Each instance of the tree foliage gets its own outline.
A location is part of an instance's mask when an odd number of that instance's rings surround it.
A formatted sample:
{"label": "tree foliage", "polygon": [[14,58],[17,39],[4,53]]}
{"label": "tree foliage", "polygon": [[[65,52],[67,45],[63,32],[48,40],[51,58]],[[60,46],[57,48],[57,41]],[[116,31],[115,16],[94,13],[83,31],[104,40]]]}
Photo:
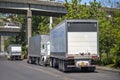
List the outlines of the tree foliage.
{"label": "tree foliage", "polygon": [[33,35],[42,34],[49,34],[50,33],[49,24],[49,17],[41,16],[33,16],[33,20],[32,18],[33,23],[32,26],[33,26],[33,30],[31,31],[33,31]]}
{"label": "tree foliage", "polygon": [[120,30],[119,32],[120,24],[120,12],[115,12],[113,11],[114,14],[113,14],[111,18],[109,17],[107,17],[107,15],[106,11],[104,11],[101,7],[101,3],[96,1],[97,0],[95,0],[92,2],[90,2],[90,6],[88,6],[85,4],[80,4],[81,0],[72,0],[72,3],[70,3],[66,0],[65,0],[66,2],[65,6],[68,11],[68,13],[65,17],[68,19],[95,19],[99,21],[99,43],[100,47],[99,45],[100,51],[99,50],[101,58],[101,59],[103,62],[103,64],[108,64],[113,63],[117,66],[120,65],[120,59],[118,58],[120,54]]}

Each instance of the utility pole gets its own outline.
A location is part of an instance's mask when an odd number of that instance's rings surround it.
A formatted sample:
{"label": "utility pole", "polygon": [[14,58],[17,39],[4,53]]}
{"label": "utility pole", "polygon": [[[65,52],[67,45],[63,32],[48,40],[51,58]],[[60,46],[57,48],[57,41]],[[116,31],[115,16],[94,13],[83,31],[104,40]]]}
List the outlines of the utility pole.
{"label": "utility pole", "polygon": [[31,37],[32,33],[32,11],[30,10],[30,6],[27,12],[27,44],[29,47],[29,38]]}
{"label": "utility pole", "polygon": [[51,16],[50,19],[50,24],[49,27],[51,31],[52,28],[53,18]]}

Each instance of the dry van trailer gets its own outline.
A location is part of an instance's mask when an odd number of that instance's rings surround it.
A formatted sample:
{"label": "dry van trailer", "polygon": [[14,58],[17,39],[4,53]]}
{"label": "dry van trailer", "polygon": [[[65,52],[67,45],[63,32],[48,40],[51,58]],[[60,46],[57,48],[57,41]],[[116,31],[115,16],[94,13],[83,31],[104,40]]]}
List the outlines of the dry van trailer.
{"label": "dry van trailer", "polygon": [[50,53],[50,48],[49,50],[50,45],[49,40],[49,35],[39,35],[31,37],[30,38],[30,43],[28,49],[28,63],[36,63],[42,65],[47,65],[48,64],[48,60]]}
{"label": "dry van trailer", "polygon": [[90,63],[92,63],[92,59],[93,57],[97,57],[99,56],[98,44],[98,21],[96,20],[66,20],[64,21],[56,26],[56,27],[51,30],[50,35],[50,66],[53,67],[58,67],[59,70],[66,71],[77,70],[94,71],[96,67],[95,66]]}

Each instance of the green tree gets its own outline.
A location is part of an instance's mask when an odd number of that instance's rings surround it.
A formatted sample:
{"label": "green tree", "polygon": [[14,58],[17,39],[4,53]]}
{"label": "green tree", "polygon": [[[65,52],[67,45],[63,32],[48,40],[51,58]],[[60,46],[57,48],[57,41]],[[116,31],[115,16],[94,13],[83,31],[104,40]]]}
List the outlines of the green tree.
{"label": "green tree", "polygon": [[80,4],[81,0],[72,0],[72,3],[70,3],[66,0],[64,1],[66,2],[65,6],[68,11],[68,15],[67,13],[65,17],[67,19],[88,19],[89,17],[89,9],[86,4],[82,4],[84,5]]}
{"label": "green tree", "polygon": [[116,40],[115,36],[116,32],[114,31],[116,31],[114,27],[113,29],[113,22],[109,17],[108,19],[107,14],[101,7],[101,3],[96,1],[97,0],[95,0],[92,2],[90,2],[90,6],[86,6],[86,4],[80,4],[81,0],[72,0],[72,3],[70,3],[66,0],[65,8],[66,7],[68,11],[68,13],[65,17],[68,19],[94,19],[98,20],[99,24],[99,38],[100,50],[100,54],[102,54],[105,56],[102,56],[102,60],[103,59],[105,64],[108,64],[113,62],[110,54],[111,49],[114,47],[115,43],[115,38]]}
{"label": "green tree", "polygon": [[42,34],[46,34],[50,33],[49,24],[49,17],[43,16],[34,16],[32,20],[33,22],[32,26],[33,24],[33,31],[32,29],[33,35]]}
{"label": "green tree", "polygon": [[110,53],[113,57],[113,61],[116,67],[119,66],[120,68],[119,64],[120,66],[120,45],[119,47],[120,43],[120,30],[119,32],[120,28],[120,21],[119,23],[120,19],[120,12],[118,10],[114,12],[112,16],[112,25],[114,32],[113,36],[114,34],[114,39],[115,43],[113,47],[113,49],[112,47]]}

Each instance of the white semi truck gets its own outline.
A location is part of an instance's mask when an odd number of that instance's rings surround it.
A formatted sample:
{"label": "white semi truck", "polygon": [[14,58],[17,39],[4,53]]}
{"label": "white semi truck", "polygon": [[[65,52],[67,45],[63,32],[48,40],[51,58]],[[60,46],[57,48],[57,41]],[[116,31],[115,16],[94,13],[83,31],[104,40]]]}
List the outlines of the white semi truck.
{"label": "white semi truck", "polygon": [[76,70],[95,71],[95,66],[91,64],[92,62],[92,58],[94,58],[98,57],[99,54],[98,49],[98,21],[96,20],[65,20],[59,24],[54,28],[51,30],[50,35],[50,66],[54,67],[58,67],[59,70],[66,71]]}
{"label": "white semi truck", "polygon": [[11,61],[12,60],[21,60],[22,48],[23,47],[19,44],[11,44],[10,46],[9,44],[8,51],[8,55]]}
{"label": "white semi truck", "polygon": [[34,36],[30,38],[30,43],[28,49],[28,63],[35,63],[46,66],[47,65],[49,64],[48,60],[49,62],[50,50],[50,41],[49,43],[50,40],[49,35],[36,35],[38,36]]}

